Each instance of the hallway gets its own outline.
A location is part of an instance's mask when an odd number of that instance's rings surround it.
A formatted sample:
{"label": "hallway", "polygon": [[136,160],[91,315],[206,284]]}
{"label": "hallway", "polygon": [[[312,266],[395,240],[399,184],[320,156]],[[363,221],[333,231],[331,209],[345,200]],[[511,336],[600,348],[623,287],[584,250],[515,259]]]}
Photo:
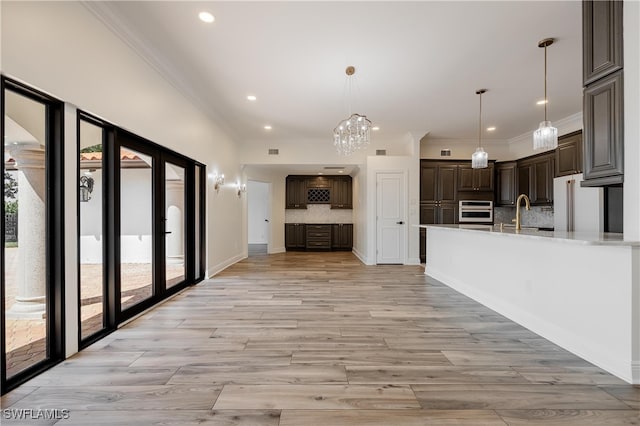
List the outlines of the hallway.
{"label": "hallway", "polygon": [[[2,409],[69,409],[69,419],[36,424],[114,425],[187,424],[300,426],[465,424],[470,425],[519,425],[524,424],[611,425],[640,424],[640,388],[633,387],[447,287],[426,277],[421,266],[363,266],[352,253],[338,252],[309,253],[293,252],[244,259],[215,277],[185,291],[2,398]],[[3,424],[13,424],[3,416]]]}

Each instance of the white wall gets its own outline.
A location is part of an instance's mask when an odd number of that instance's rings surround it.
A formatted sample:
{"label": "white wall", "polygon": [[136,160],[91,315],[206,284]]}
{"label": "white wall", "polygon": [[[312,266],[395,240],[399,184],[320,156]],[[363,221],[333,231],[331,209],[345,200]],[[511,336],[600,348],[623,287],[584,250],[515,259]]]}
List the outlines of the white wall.
{"label": "white wall", "polygon": [[[478,143],[477,139],[432,139],[428,135],[420,142],[420,157],[424,159],[455,159],[470,160],[473,153],[477,147]],[[503,161],[513,160],[540,153],[533,150],[533,132],[536,128],[532,128],[530,132],[508,139],[487,139],[482,141],[483,148],[488,152],[490,160]],[[582,116],[582,112],[580,112],[552,123],[557,129],[560,136],[579,130],[583,128]],[[440,152],[441,149],[451,149],[451,157],[441,157]]]}
{"label": "white wall", "polygon": [[[206,115],[191,103],[103,24],[79,2],[12,2],[2,1],[2,72],[106,119],[137,134],[204,163],[209,171],[217,169],[231,177],[240,176],[236,145]],[[231,187],[225,187],[216,195],[209,186],[207,196],[208,274],[212,274],[242,257],[242,204]],[[75,141],[68,140],[67,145],[75,150]]]}
{"label": "white wall", "polygon": [[368,263],[367,231],[367,178],[366,165],[360,165],[352,174],[353,191],[352,194],[354,231],[353,240],[353,253],[364,263]]}

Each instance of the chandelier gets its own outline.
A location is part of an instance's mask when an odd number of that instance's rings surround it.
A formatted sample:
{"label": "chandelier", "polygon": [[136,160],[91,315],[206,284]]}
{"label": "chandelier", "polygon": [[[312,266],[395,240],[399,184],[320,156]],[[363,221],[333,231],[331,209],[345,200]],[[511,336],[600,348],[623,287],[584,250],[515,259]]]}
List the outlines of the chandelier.
{"label": "chandelier", "polygon": [[488,168],[488,153],[483,149],[481,145],[482,125],[482,94],[486,92],[486,89],[480,89],[475,92],[479,95],[479,123],[478,142],[478,146],[476,150],[472,155],[472,168]]}
{"label": "chandelier", "polygon": [[[334,145],[340,155],[350,155],[355,151],[363,148],[369,145],[371,129],[371,121],[366,116],[355,113],[351,114],[350,107],[349,110],[350,115],[347,119],[340,121],[333,131],[334,141]],[[351,96],[351,77],[355,72],[355,67],[349,65],[345,70],[347,78],[349,97]]]}
{"label": "chandelier", "polygon": [[558,133],[557,128],[553,127],[551,122],[547,120],[547,105],[548,101],[547,94],[547,47],[554,43],[554,38],[548,38],[539,42],[538,47],[544,48],[544,121],[541,122],[538,129],[534,131],[533,138],[534,150],[545,150],[556,149],[558,142]]}

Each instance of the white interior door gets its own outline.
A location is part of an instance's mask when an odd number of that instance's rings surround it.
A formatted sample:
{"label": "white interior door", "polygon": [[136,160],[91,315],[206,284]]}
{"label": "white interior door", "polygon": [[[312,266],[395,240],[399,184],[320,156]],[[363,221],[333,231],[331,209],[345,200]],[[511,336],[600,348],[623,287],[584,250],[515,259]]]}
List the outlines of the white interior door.
{"label": "white interior door", "polygon": [[405,177],[404,173],[377,173],[376,179],[377,189],[377,219],[376,223],[377,231],[377,247],[376,264],[403,264],[405,259],[406,242],[405,191]]}
{"label": "white interior door", "polygon": [[247,186],[247,192],[248,196],[247,200],[248,220],[248,244],[268,244],[269,234],[269,183],[254,181],[248,181]]}

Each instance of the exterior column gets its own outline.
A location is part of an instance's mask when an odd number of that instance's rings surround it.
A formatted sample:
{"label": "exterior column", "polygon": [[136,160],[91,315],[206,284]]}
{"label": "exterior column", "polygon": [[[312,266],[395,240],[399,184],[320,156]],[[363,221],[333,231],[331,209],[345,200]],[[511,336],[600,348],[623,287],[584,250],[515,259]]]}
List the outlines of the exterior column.
{"label": "exterior column", "polygon": [[166,183],[166,231],[171,233],[166,234],[166,251],[167,263],[174,264],[184,264],[184,239],[183,235],[184,225],[184,182],[181,180],[168,180]]}
{"label": "exterior column", "polygon": [[16,278],[17,294],[15,303],[7,312],[7,318],[44,318],[46,311],[46,235],[45,154],[44,147],[36,143],[19,143],[6,146],[9,153],[15,160],[18,171],[18,252]]}

